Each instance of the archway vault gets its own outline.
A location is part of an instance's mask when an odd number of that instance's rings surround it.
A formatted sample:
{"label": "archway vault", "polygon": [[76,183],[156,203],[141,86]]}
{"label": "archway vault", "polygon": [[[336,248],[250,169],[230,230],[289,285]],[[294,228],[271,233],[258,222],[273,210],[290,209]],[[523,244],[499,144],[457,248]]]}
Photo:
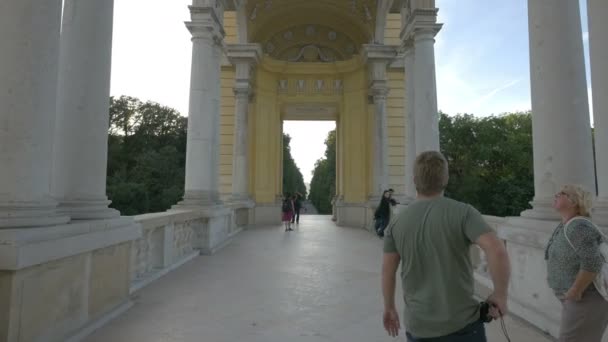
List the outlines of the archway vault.
{"label": "archway vault", "polygon": [[261,44],[266,54],[276,59],[296,62],[311,61],[330,62],[350,59],[353,55],[358,54],[361,45],[373,41],[377,12],[377,5],[375,0],[310,0],[306,1],[296,0],[272,1],[266,0],[248,1],[246,12],[248,41]]}

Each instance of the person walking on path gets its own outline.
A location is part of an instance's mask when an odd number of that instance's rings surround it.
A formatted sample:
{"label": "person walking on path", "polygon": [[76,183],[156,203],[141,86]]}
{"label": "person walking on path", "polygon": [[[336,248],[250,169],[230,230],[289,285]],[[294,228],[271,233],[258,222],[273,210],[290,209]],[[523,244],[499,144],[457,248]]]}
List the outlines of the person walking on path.
{"label": "person walking on path", "polygon": [[425,341],[430,342],[487,342],[480,303],[474,299],[474,287],[473,268],[469,255],[470,245],[477,244],[486,254],[494,290],[486,301],[490,306],[489,315],[496,319],[507,313],[507,296],[510,273],[510,264],[505,246],[478,211],[470,205],[444,197],[443,193],[448,183],[448,164],[443,155],[435,150],[419,154],[414,164],[414,181],[417,192],[417,199],[400,212],[387,228],[384,240],[384,251],[382,271],[382,290],[384,301],[383,325],[390,336],[397,336],[401,325],[395,304],[396,273],[400,264],[405,305],[404,316],[407,340],[411,342]]}
{"label": "person walking on path", "polygon": [[291,221],[295,210],[293,198],[291,197],[289,193],[287,193],[284,197],[282,205],[282,220],[285,226],[285,231],[294,231],[291,227]]}
{"label": "person walking on path", "polygon": [[291,223],[294,223],[299,224],[300,212],[302,208],[302,199],[301,201],[302,196],[298,191],[294,196],[294,214],[292,217]]}
{"label": "person walking on path", "polygon": [[390,221],[391,213],[391,195],[389,190],[385,190],[382,196],[379,204],[374,213],[374,219],[375,221],[374,226],[376,233],[380,237],[384,237],[384,231]]}

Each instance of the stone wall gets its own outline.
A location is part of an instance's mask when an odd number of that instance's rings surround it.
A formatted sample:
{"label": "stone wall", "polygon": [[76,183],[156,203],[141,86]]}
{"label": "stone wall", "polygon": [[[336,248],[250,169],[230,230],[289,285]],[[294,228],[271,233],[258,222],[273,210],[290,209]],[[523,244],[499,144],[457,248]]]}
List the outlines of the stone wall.
{"label": "stone wall", "polygon": [[140,228],[130,217],[105,220],[87,221],[75,221],[69,224],[51,227],[8,230],[0,230],[0,316],[0,341],[66,341],[70,337],[76,339],[87,334],[99,325],[130,307],[129,294],[129,257],[131,242],[142,234]]}

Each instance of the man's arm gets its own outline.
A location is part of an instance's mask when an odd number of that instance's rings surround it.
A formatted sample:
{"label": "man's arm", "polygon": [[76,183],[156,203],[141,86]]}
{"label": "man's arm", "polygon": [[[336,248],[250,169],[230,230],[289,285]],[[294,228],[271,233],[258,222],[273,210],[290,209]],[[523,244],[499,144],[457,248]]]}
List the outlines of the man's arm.
{"label": "man's arm", "polygon": [[398,253],[384,253],[382,271],[382,291],[384,299],[384,309],[383,322],[386,329],[390,336],[396,337],[400,328],[399,317],[396,308],[395,301],[396,274],[400,261],[400,257]]}
{"label": "man's arm", "polygon": [[499,311],[499,315],[504,315],[507,311],[507,304],[508,288],[511,270],[510,269],[510,263],[505,245],[496,235],[493,231],[480,235],[475,242],[484,252],[486,256],[490,273],[494,287],[494,292],[487,300],[498,307]]}
{"label": "man's arm", "polygon": [[398,253],[384,253],[383,261],[382,274],[382,291],[384,299],[384,304],[385,310],[391,309],[395,309],[395,298],[396,276],[400,260],[400,257]]}

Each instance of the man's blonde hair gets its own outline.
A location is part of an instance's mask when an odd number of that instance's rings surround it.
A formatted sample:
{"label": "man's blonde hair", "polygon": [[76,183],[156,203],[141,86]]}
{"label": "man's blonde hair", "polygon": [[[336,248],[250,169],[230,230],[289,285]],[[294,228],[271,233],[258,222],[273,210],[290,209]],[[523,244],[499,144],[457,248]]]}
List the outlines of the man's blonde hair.
{"label": "man's blonde hair", "polygon": [[423,195],[432,195],[440,193],[447,187],[449,177],[448,164],[446,159],[439,151],[427,151],[418,155],[415,161],[414,170],[414,182],[417,192]]}
{"label": "man's blonde hair", "polygon": [[577,210],[577,214],[581,216],[590,217],[591,211],[593,204],[593,195],[589,192],[585,190],[582,186],[569,184],[563,186],[561,191],[566,194],[567,198],[576,206]]}

